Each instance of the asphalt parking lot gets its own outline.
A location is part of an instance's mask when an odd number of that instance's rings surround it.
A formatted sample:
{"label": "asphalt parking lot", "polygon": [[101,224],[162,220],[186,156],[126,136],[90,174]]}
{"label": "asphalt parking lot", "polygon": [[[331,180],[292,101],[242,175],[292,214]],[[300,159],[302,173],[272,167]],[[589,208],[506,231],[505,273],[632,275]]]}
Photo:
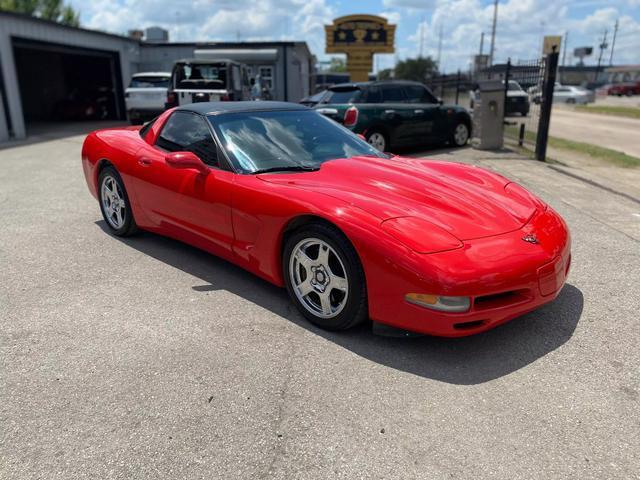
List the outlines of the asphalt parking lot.
{"label": "asphalt parking lot", "polygon": [[223,261],[180,243],[149,234],[123,240],[109,235],[81,174],[79,153],[83,136],[73,136],[0,150],[0,443],[0,479],[218,478],[345,479],[533,478],[620,479],[640,478],[640,287],[640,204],[559,173],[546,165],[509,155],[476,154],[471,150],[431,153],[441,158],[466,161],[498,170],[539,194],[565,217],[573,234],[573,266],[568,283],[554,303],[485,334],[459,339],[375,337],[367,326],[347,333],[326,333],[307,324],[280,290]]}

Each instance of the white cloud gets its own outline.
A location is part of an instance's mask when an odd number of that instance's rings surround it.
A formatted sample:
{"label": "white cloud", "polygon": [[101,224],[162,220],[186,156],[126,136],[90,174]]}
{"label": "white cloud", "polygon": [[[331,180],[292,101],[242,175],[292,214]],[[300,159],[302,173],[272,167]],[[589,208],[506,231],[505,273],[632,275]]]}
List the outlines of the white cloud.
{"label": "white cloud", "polygon": [[[83,26],[124,34],[129,29],[158,25],[168,28],[173,41],[254,40],[278,40],[291,39],[307,41],[312,51],[321,58],[325,57],[324,26],[339,14],[334,0],[263,0],[252,2],[250,7],[242,0],[195,0],[179,3],[169,0],[71,0],[80,11]],[[609,28],[609,40],[616,18],[621,23],[616,44],[615,61],[621,63],[640,63],[640,17],[633,7],[640,5],[640,0],[500,0],[495,55],[496,61],[533,59],[540,54],[543,36],[569,31],[569,54],[575,46],[597,46],[605,28]],[[478,54],[481,32],[485,32],[484,52],[488,54],[494,3],[483,0],[380,0],[382,15],[398,26],[396,33],[397,54],[380,56],[377,63],[380,68],[391,65],[396,57],[403,58],[416,56],[419,50],[420,34],[419,18],[424,16],[424,54],[437,57],[438,29],[443,28],[442,63],[447,71],[467,67],[473,55]]]}
{"label": "white cloud", "polygon": [[180,41],[250,40],[281,40],[285,39],[306,40],[315,53],[324,53],[324,24],[330,23],[336,12],[323,0],[261,0],[253,3],[249,6],[244,2],[233,0],[196,0],[178,3],[168,0],[102,0],[78,3],[81,0],[73,0],[80,11],[83,26],[118,33],[123,33],[130,29],[147,27],[154,24],[169,29],[171,40]]}
{"label": "white cloud", "polygon": [[399,12],[395,11],[386,11],[379,13],[379,16],[386,18],[389,23],[392,24],[396,24],[400,23],[401,19],[401,15]]}
{"label": "white cloud", "polygon": [[[502,62],[510,58],[514,61],[535,59],[541,54],[543,35],[562,35],[568,30],[570,35],[569,52],[581,42],[596,47],[606,27],[609,31],[609,44],[615,19],[619,18],[620,26],[614,57],[616,63],[640,63],[640,20],[629,15],[621,15],[618,8],[610,6],[600,8],[581,18],[571,18],[577,3],[571,0],[504,0],[499,4],[495,53],[495,62]],[[424,22],[425,54],[437,58],[438,34],[441,25],[443,29],[442,65],[446,71],[451,72],[458,68],[467,69],[472,56],[479,52],[481,32],[485,32],[484,53],[489,54],[490,37],[493,9],[492,3],[484,4],[479,0],[440,0],[429,19]],[[417,56],[419,48],[420,23],[408,36],[408,51],[400,58]],[[608,51],[604,54],[608,61]],[[579,6],[586,6],[584,1]],[[615,1],[605,3],[610,5]],[[597,2],[601,5],[606,2]]]}

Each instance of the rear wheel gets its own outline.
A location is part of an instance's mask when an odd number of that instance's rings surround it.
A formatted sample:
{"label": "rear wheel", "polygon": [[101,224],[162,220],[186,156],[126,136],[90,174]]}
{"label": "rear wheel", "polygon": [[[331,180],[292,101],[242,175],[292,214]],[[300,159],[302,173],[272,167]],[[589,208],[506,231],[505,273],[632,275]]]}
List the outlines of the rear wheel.
{"label": "rear wheel", "polygon": [[368,143],[378,150],[382,152],[386,152],[388,145],[388,140],[385,134],[379,130],[372,130],[368,132],[365,137]]}
{"label": "rear wheel", "polygon": [[336,229],[328,225],[320,224],[312,224],[301,229],[290,235],[284,247],[282,268],[288,293],[298,309],[311,323],[328,330],[345,330],[363,322],[367,317],[366,285],[363,270],[356,252],[348,240]]}
{"label": "rear wheel", "polygon": [[115,168],[111,166],[107,166],[100,172],[98,184],[98,191],[100,207],[104,220],[112,232],[118,236],[128,236],[136,233],[138,229],[133,216],[128,196],[121,177]]}
{"label": "rear wheel", "polygon": [[460,120],[455,126],[452,133],[451,138],[452,143],[457,147],[461,147],[465,145],[468,141],[470,133],[468,125],[464,122]]}

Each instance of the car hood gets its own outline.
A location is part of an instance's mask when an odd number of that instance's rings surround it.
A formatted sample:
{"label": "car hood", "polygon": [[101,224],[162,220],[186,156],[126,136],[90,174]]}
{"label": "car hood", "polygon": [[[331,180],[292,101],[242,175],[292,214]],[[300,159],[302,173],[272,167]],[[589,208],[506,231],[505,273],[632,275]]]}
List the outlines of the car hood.
{"label": "car hood", "polygon": [[536,206],[533,199],[511,195],[504,189],[509,181],[500,175],[472,166],[455,163],[396,157],[389,159],[365,157],[326,161],[319,170],[314,172],[258,175],[261,180],[325,194],[337,198],[368,212],[382,221],[400,217],[415,217],[441,227],[461,240],[465,240],[501,234],[521,228],[535,212]]}

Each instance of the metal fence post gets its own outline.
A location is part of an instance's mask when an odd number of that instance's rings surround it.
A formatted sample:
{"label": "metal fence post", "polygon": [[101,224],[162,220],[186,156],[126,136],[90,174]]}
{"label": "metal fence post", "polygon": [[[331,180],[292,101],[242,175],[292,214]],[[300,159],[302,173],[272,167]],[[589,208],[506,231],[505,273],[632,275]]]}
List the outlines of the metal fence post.
{"label": "metal fence post", "polygon": [[508,97],[508,93],[507,95],[508,89],[509,81],[511,66],[511,59],[509,58],[507,62],[505,70],[504,87],[504,109],[505,115],[504,114],[505,118],[506,116]]}
{"label": "metal fence post", "polygon": [[545,63],[545,75],[541,99],[540,116],[536,141],[535,156],[538,161],[545,161],[548,141],[549,130],[556,75],[559,54],[556,50],[556,47],[553,47],[553,51],[546,56]]}

